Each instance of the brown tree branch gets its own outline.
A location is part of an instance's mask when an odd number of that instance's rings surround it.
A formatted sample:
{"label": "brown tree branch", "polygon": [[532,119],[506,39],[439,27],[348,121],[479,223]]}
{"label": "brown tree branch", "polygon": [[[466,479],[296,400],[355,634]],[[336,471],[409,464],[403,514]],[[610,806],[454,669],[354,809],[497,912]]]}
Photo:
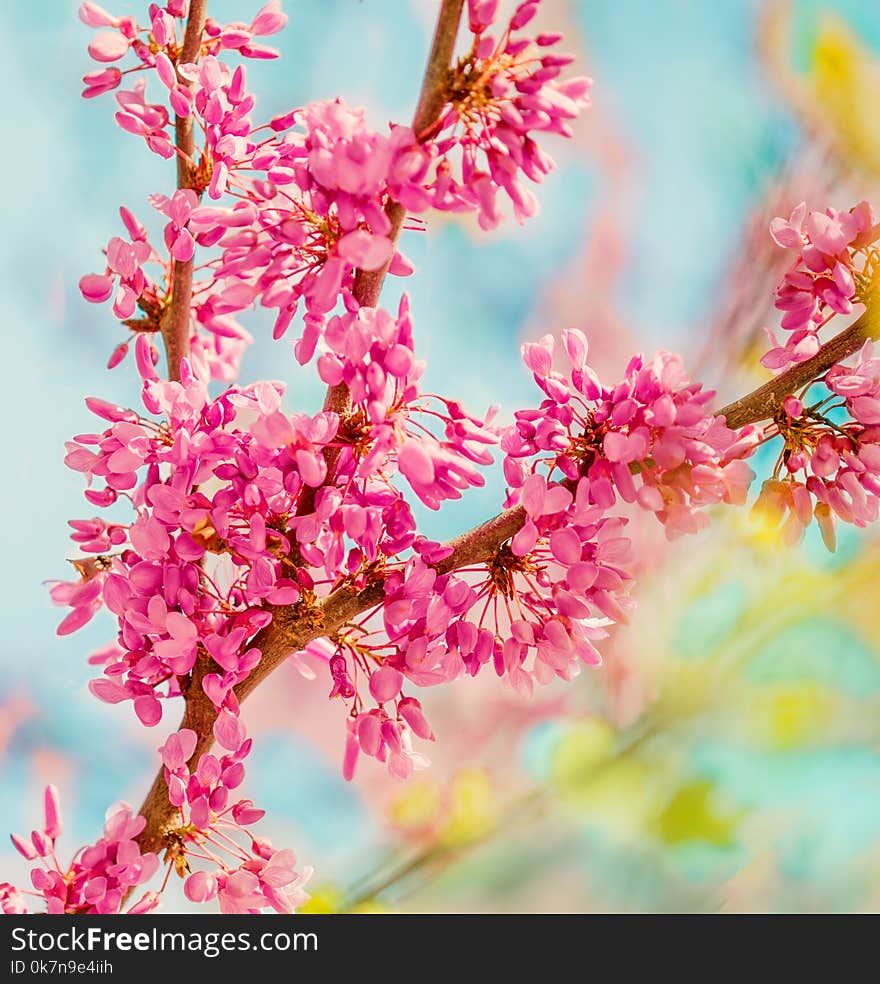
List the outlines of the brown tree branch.
{"label": "brown tree branch", "polygon": [[825,343],[813,357],[795,365],[743,397],[718,411],[718,416],[724,416],[728,426],[734,429],[774,417],[786,396],[796,393],[805,386],[822,375],[830,368],[858,350],[866,340],[880,338],[880,306],[871,305],[855,322]]}
{"label": "brown tree branch", "polygon": [[[180,381],[180,360],[188,355],[189,349],[193,272],[192,260],[184,261],[173,260],[171,266],[170,288],[171,294],[168,308],[162,321],[161,330],[166,353],[169,380]],[[185,118],[175,116],[175,131],[177,150],[177,185],[179,189],[193,188],[195,184],[193,116]],[[193,62],[198,58],[207,12],[207,0],[191,0],[183,44],[178,55],[177,64]],[[188,87],[192,84],[178,75],[178,81]]]}
{"label": "brown tree branch", "polygon": [[[415,112],[413,117],[412,128],[417,135],[429,129],[438,118],[445,102],[444,83],[453,53],[464,0],[443,0],[439,13]],[[376,307],[391,259],[376,270],[357,270],[353,290],[354,297],[360,307]],[[342,418],[350,413],[352,405],[348,387],[343,383],[328,388],[323,409],[335,412]],[[406,209],[398,202],[390,200],[385,209],[390,225],[388,236],[393,246],[397,242],[406,216]],[[326,468],[325,486],[332,483],[343,449],[341,445],[327,446],[323,452]],[[318,488],[305,488],[296,511],[299,516],[309,515],[314,511]]]}
{"label": "brown tree branch", "polygon": [[[241,701],[292,653],[300,650],[316,637],[336,632],[343,624],[381,601],[384,589],[380,582],[360,592],[340,589],[320,602],[318,616],[306,623],[285,608],[273,608],[273,622],[250,643],[261,649],[262,659],[251,675],[235,689]],[[412,127],[418,135],[436,120],[444,104],[443,82],[452,57],[464,0],[442,0]],[[188,347],[193,264],[174,264],[174,285],[167,329],[163,328],[171,378],[178,378],[179,359]],[[185,708],[180,727],[195,731],[198,743],[189,761],[191,769],[214,744],[213,726],[217,714],[201,687],[205,664],[197,661],[185,698]],[[161,850],[175,819],[175,810],[169,802],[163,770],[161,766],[139,811],[148,821],[138,840],[142,852]],[[361,306],[376,306],[388,264],[376,271],[357,271],[353,293]],[[205,16],[206,0],[193,0],[180,61],[193,60],[197,53]],[[329,387],[323,408],[343,416],[351,410],[351,399],[346,385]],[[191,159],[194,152],[191,121],[176,120],[178,148]],[[392,244],[396,241],[405,217],[405,208],[392,200],[387,206]],[[342,449],[326,448],[327,482],[332,481]],[[178,187],[191,187],[191,172],[182,156],[178,162]],[[305,515],[314,510],[315,491],[309,490],[300,502],[299,514]]]}
{"label": "brown tree branch", "polygon": [[[180,380],[180,361],[189,354],[193,272],[193,262],[173,260],[171,265],[170,298],[167,311],[160,327],[166,354],[168,379]],[[213,705],[203,692],[200,682],[206,671],[205,658],[199,654],[189,681],[181,727],[191,728],[198,736],[209,735],[213,738],[212,729],[215,716]],[[177,149],[177,188],[194,188],[195,172],[194,163],[195,146],[192,116],[185,118],[175,116],[175,133]],[[207,13],[207,0],[191,0],[183,43],[177,58],[177,64],[192,62],[198,59]],[[148,835],[150,816],[156,812],[167,813],[170,805],[161,769],[141,808],[141,813],[149,818],[144,835]],[[142,850],[159,850],[161,843],[152,835],[143,837]],[[189,82],[178,75],[180,84],[191,86]]]}

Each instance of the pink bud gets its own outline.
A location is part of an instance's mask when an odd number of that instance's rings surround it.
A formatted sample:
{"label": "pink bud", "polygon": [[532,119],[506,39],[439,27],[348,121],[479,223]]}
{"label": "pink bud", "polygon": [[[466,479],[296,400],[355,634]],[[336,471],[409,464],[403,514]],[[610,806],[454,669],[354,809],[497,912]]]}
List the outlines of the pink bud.
{"label": "pink bud", "polygon": [[538,0],[528,0],[525,2],[521,3],[512,16],[510,23],[510,27],[512,31],[516,31],[527,25],[535,15],[539,6]]}
{"label": "pink bud", "polygon": [[79,19],[88,26],[93,28],[102,27],[116,27],[120,21],[97,4],[87,0],[80,5],[78,12]]}
{"label": "pink bud", "polygon": [[134,702],[134,709],[140,721],[147,727],[152,727],[156,725],[160,722],[162,715],[162,711],[161,704],[157,698],[151,694],[146,694],[136,698]]}
{"label": "pink bud", "polygon": [[156,380],[158,377],[154,367],[155,366],[154,349],[147,335],[143,334],[139,334],[135,344],[135,350],[136,362],[139,373],[145,381],[149,381]]}
{"label": "pink bud", "polygon": [[251,800],[242,800],[235,804],[232,810],[233,819],[240,825],[250,825],[258,821],[265,815],[265,811],[255,808]]}
{"label": "pink bud", "polygon": [[160,903],[160,894],[155,891],[147,891],[143,897],[128,910],[128,914],[145,914],[155,909]]}
{"label": "pink bud", "polygon": [[352,781],[360,751],[358,722],[348,717],[346,724],[346,738],[342,769],[344,781]]}
{"label": "pink bud", "polygon": [[398,670],[388,666],[383,666],[372,673],[369,683],[370,693],[378,703],[383,703],[394,699],[400,692],[403,682],[403,676]]}
{"label": "pink bud", "polygon": [[177,84],[177,77],[175,68],[169,57],[163,52],[159,52],[156,56],[155,67],[160,80],[167,89],[172,90]]}
{"label": "pink bud", "polygon": [[53,840],[59,836],[61,832],[61,825],[58,790],[55,786],[50,784],[46,788],[44,796],[45,832],[47,836]]}
{"label": "pink bud", "polygon": [[179,731],[171,734],[159,750],[166,768],[173,770],[183,767],[192,756],[195,750],[197,739],[196,733],[190,729],[180,729]]}
{"label": "pink bud", "polygon": [[82,94],[84,98],[92,98],[116,88],[121,83],[122,73],[118,68],[114,67],[88,73],[81,78],[86,88]]}
{"label": "pink bud", "polygon": [[121,363],[127,354],[128,352],[128,343],[124,342],[116,346],[111,353],[107,363],[107,368],[112,369]]}
{"label": "pink bud", "polygon": [[410,439],[403,444],[398,454],[398,466],[401,472],[410,482],[420,485],[430,485],[434,480],[435,475],[433,461],[424,448],[422,441]]}
{"label": "pink bud", "polygon": [[33,844],[29,841],[15,834],[11,834],[11,840],[15,848],[26,860],[33,860],[38,856]]}
{"label": "pink bud", "polygon": [[398,703],[398,713],[418,737],[427,740],[434,740],[435,737],[423,714],[420,702],[414,698],[405,698]]}
{"label": "pink bud", "polygon": [[224,708],[218,716],[213,729],[215,737],[221,746],[230,751],[237,751],[245,740],[246,734],[244,726],[240,718]]}
{"label": "pink bud", "polygon": [[51,839],[47,837],[44,832],[34,830],[31,835],[31,840],[36,851],[39,856],[44,857],[48,856],[51,852],[53,847]]}
{"label": "pink bud", "polygon": [[251,33],[256,36],[267,36],[282,30],[288,19],[281,9],[281,0],[272,0],[258,11],[251,25]]}
{"label": "pink bud", "polygon": [[84,298],[91,303],[100,303],[106,301],[110,296],[113,290],[113,280],[110,276],[95,274],[90,274],[82,277],[79,282],[79,288]]}
{"label": "pink bud", "polygon": [[100,62],[112,62],[118,60],[126,54],[129,48],[129,41],[119,32],[103,31],[95,35],[88,47],[88,52],[93,59]]}
{"label": "pink bud", "polygon": [[217,894],[218,888],[216,876],[206,871],[197,871],[188,877],[184,885],[184,894],[191,902],[202,903],[214,898]]}

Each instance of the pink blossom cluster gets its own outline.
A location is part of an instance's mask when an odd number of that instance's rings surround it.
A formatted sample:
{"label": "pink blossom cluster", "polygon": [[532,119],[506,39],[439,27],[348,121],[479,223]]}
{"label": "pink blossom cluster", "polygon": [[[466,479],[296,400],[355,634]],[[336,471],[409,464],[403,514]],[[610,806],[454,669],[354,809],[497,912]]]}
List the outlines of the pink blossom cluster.
{"label": "pink blossom cluster", "polygon": [[128,209],[121,207],[120,214],[131,240],[118,237],[111,238],[105,250],[106,268],[104,274],[91,274],[83,276],[79,282],[80,290],[86,300],[92,303],[100,303],[109,299],[116,291],[112,307],[114,315],[122,321],[132,317],[140,300],[149,296],[152,303],[156,300],[155,285],[148,277],[143,269],[144,265],[156,256],[148,240],[146,231]]}
{"label": "pink blossom cluster", "polygon": [[[0,884],[0,905],[6,914],[28,912],[27,896],[39,897],[49,914],[76,913],[110,914],[119,912],[128,893],[151,879],[160,864],[155,853],[142,854],[136,840],[146,823],[144,816],[135,816],[129,804],[117,803],[108,810],[103,835],[95,844],[80,848],[68,868],[61,867],[54,844],[62,832],[57,790],[50,784],[44,794],[44,827],[32,832],[29,838],[12,835],[13,844],[25,860],[39,862],[30,872],[32,890],[21,890],[7,883]],[[158,903],[158,893],[148,892],[127,911],[132,913],[151,911]]]}
{"label": "pink blossom cluster", "polygon": [[[163,6],[152,2],[149,7],[149,26],[141,26],[133,16],[117,17],[90,0],[86,0],[79,7],[79,19],[89,27],[99,29],[88,46],[89,56],[99,64],[113,64],[132,52],[140,63],[137,67],[123,71],[115,66],[87,73],[83,78],[85,98],[90,98],[117,88],[124,74],[142,69],[157,68],[167,76],[166,84],[174,98],[174,110],[185,117],[189,108],[189,95],[185,88],[179,85],[168,68],[181,47],[183,30],[177,22],[186,20],[189,10],[189,0],[170,0]],[[281,0],[270,0],[256,15],[250,23],[236,22],[223,25],[208,17],[200,47],[202,53],[215,55],[225,50],[236,51],[240,56],[261,59],[278,57],[278,52],[254,39],[278,33],[284,26],[288,17],[281,11]]]}
{"label": "pink blossom cluster", "polygon": [[521,183],[522,176],[537,184],[554,166],[553,160],[537,143],[533,134],[553,133],[565,137],[572,136],[571,123],[589,103],[590,78],[578,77],[560,80],[561,73],[574,60],[572,56],[553,52],[563,35],[543,32],[532,38],[520,34],[539,10],[540,0],[528,0],[519,4],[497,37],[489,32],[496,22],[498,0],[469,0],[467,13],[472,42],[469,51],[453,65],[446,83],[446,108],[428,134],[418,134],[419,140],[432,139],[431,152],[433,159],[428,181],[402,191],[400,200],[413,211],[420,211],[421,196],[427,192],[432,208],[458,212],[476,211],[481,229],[495,229],[501,219],[497,193],[503,191],[512,204],[516,218],[521,222],[537,213],[538,203],[531,191]]}
{"label": "pink blossom cluster", "polygon": [[516,423],[502,438],[506,479],[513,490],[511,502],[520,501],[527,481],[541,466],[559,470],[568,482],[588,481],[587,502],[604,510],[612,509],[619,499],[654,513],[670,538],[699,530],[708,521],[702,510],[715,503],[742,504],[754,475],[743,459],[752,453],[761,436],[753,427],[734,432],[707,407],[715,394],[688,380],[679,356],[660,351],[650,362],[636,355],[627,366],[623,380],[611,387],[603,385],[587,363],[588,343],[580,331],[563,332],[565,354],[571,368],[567,375],[552,369],[556,342],[551,335],[523,347],[523,358],[546,397],[536,409],[516,411]]}
{"label": "pink blossom cluster", "polygon": [[804,201],[796,206],[787,219],[775,218],[770,225],[771,236],[780,247],[795,251],[795,259],[776,291],[775,307],[782,312],[781,327],[787,334],[782,344],[768,331],[773,347],[762,358],[761,363],[776,373],[816,355],[820,345],[820,331],[835,315],[848,315],[863,298],[865,287],[870,285],[875,258],[869,256],[869,248],[876,237],[872,209],[868,202],[862,201],[848,212],[831,209],[807,212]]}
{"label": "pink blossom cluster", "polygon": [[443,552],[428,544],[402,571],[387,578],[383,621],[395,652],[389,661],[420,687],[450,681],[463,674],[474,676],[487,664],[518,691],[529,694],[535,682],[546,684],[555,676],[570,680],[582,664],[595,665],[601,661],[593,642],[604,637],[609,621],[625,619],[629,576],[625,569],[630,543],[622,534],[625,520],[605,517],[586,501],[587,484],[581,483],[574,494],[567,488],[537,475],[529,482],[523,504],[527,518],[523,529],[508,543],[503,544],[487,564],[441,574]]}
{"label": "pink blossom cluster", "polygon": [[759,503],[770,515],[784,517],[783,538],[788,543],[796,543],[814,518],[829,550],[836,549],[836,520],[863,527],[877,520],[880,509],[880,359],[872,353],[872,342],[866,342],[852,365],[839,364],[832,367],[824,377],[824,384],[832,395],[806,407],[803,400],[789,395],[769,432],[769,436],[781,435],[784,445],[773,476],[764,482]]}
{"label": "pink blossom cluster", "polygon": [[[403,673],[388,662],[383,661],[379,651],[368,645],[363,634],[349,634],[337,640],[335,647],[327,640],[318,640],[309,647],[330,654],[329,666],[333,683],[330,696],[352,701],[350,715],[347,720],[347,734],[342,773],[347,780],[352,780],[360,752],[387,764],[390,774],[400,779],[407,779],[415,769],[422,769],[429,764],[428,759],[413,749],[413,737],[433,741],[435,737],[425,717],[419,699],[402,694],[406,681]],[[366,700],[371,700],[375,706],[367,710]]]}
{"label": "pink blossom cluster", "polygon": [[[309,898],[302,889],[311,871],[296,872],[296,858],[291,850],[274,850],[269,840],[254,838],[247,829],[265,814],[246,798],[231,803],[229,793],[241,785],[245,774],[244,761],[253,745],[237,712],[237,704],[234,711],[227,707],[221,710],[214,724],[214,736],[226,753],[218,757],[211,753],[202,753],[192,773],[187,765],[196,750],[197,734],[190,729],[182,729],[170,735],[160,750],[171,804],[179,810],[179,824],[175,831],[173,863],[185,876],[184,893],[193,902],[205,902],[217,897],[222,912],[230,913],[256,912],[270,907],[279,912],[292,912]],[[198,862],[207,862],[209,867],[191,870]]]}
{"label": "pink blossom cluster", "polygon": [[[95,303],[109,298],[116,280],[120,283],[113,311],[124,321],[140,306],[149,315],[141,330],[156,330],[173,278],[172,260],[186,263],[197,246],[214,247],[214,257],[200,264],[207,277],[195,285],[193,307],[195,322],[209,334],[194,332],[193,341],[211,367],[214,378],[231,381],[250,336],[233,317],[257,304],[277,311],[274,337],[284,335],[303,301],[304,333],[296,348],[300,362],[308,361],[327,317],[341,300],[351,312],[358,307],[352,295],[356,270],[388,269],[392,274],[407,275],[413,267],[393,244],[389,202],[396,201],[417,215],[431,210],[477,212],[484,229],[498,224],[497,191],[504,190],[521,220],[537,210],[535,198],[519,181],[520,174],[538,182],[553,165],[532,134],[548,132],[570,137],[570,122],[587,103],[589,79],[558,80],[571,58],[551,52],[560,35],[540,34],[534,41],[518,36],[540,4],[521,3],[498,41],[486,32],[494,19],[496,4],[479,4],[469,19],[474,35],[471,50],[452,68],[444,85],[447,106],[432,132],[416,135],[409,127],[393,125],[386,135],[368,128],[364,114],[337,98],[286,112],[261,127],[251,121],[255,98],[247,92],[244,66],[233,69],[218,57],[226,50],[258,58],[266,54],[252,39],[281,29],[285,19],[277,2],[267,4],[250,24],[207,25],[198,63],[180,64],[174,23],[187,4],[152,5],[148,35],[129,18],[115,18],[88,3],[80,11],[88,25],[114,28],[97,36],[89,51],[102,61],[116,60],[132,49],[140,63],[133,71],[145,71],[131,89],[118,91],[116,122],[165,159],[175,154],[173,120],[193,118],[205,138],[197,160],[191,160],[191,186],[169,198],[154,195],[153,204],[166,214],[164,280],[158,287],[145,279],[141,267],[150,259],[163,262],[138,233],[126,247],[138,254],[120,270],[109,246],[107,274],[86,276],[80,284],[85,297]],[[119,68],[88,75],[86,95],[96,95],[120,84]],[[164,101],[148,102],[145,88],[154,70]],[[209,206],[199,203],[203,192],[216,201],[228,193],[233,202]]]}
{"label": "pink blossom cluster", "polygon": [[[98,698],[113,703],[131,699],[140,721],[151,727],[162,719],[162,700],[180,695],[179,679],[193,669],[199,650],[207,654],[219,670],[204,677],[202,687],[217,707],[260,661],[260,651],[246,642],[271,620],[270,605],[291,605],[343,576],[362,586],[366,572],[412,546],[416,526],[404,496],[388,479],[397,466],[420,499],[433,506],[484,480],[474,465],[492,462],[485,448],[496,436],[452,402],[431,403],[430,419],[444,423],[442,439],[408,425],[409,418],[430,413],[418,405],[409,413],[407,401],[419,396],[411,383],[399,390],[376,390],[374,402],[354,385],[357,413],[343,436],[337,414],[289,415],[281,409],[283,386],[270,383],[231,389],[210,400],[205,382],[183,361],[182,382],[163,382],[156,374],[148,335],[141,334],[136,345],[145,407],[159,422],[94,398],[87,401],[92,413],[109,425],[102,432],[81,434],[68,444],[67,465],[88,477],[88,502],[103,508],[128,499],[135,514],[130,524],[94,519],[72,521],[74,543],[94,559],[79,562],[81,581],[52,583],[53,600],[72,609],[58,628],[63,635],[83,627],[103,605],[118,618],[118,643],[92,659],[104,672],[91,686]],[[381,364],[413,366],[408,307],[404,300],[397,323],[379,309],[358,323],[392,331],[369,347],[376,361],[362,362],[372,382]],[[325,451],[335,445],[341,453],[334,481],[328,484]],[[314,491],[313,506],[303,506]]]}
{"label": "pink blossom cluster", "polygon": [[[97,696],[111,703],[131,699],[142,722],[154,726],[161,718],[160,698],[178,695],[178,678],[192,670],[200,646],[224,673],[206,676],[203,686],[217,704],[259,661],[259,652],[241,645],[271,618],[260,606],[264,603],[293,603],[299,596],[299,586],[282,568],[291,546],[286,534],[276,529],[278,510],[288,510],[307,481],[319,481],[312,469],[303,475],[296,463],[295,441],[310,449],[309,464],[314,457],[316,431],[332,436],[332,424],[306,418],[291,428],[291,442],[282,449],[262,447],[238,418],[250,415],[254,426],[280,406],[281,387],[267,384],[229,391],[210,401],[205,384],[185,367],[182,383],[161,382],[155,374],[147,335],[138,337],[138,363],[144,378],[144,404],[150,412],[165,416],[162,424],[94,398],[88,401],[91,412],[110,425],[103,432],[79,435],[68,446],[67,465],[104,487],[86,492],[93,505],[111,506],[121,498],[130,500],[135,519],[124,525],[99,520],[74,521],[74,538],[86,553],[96,555],[81,584],[54,584],[53,599],[73,609],[58,629],[62,634],[81,628],[102,604],[118,617],[119,645],[103,653],[104,676],[91,685]],[[211,571],[201,563],[207,554],[217,559]]]}

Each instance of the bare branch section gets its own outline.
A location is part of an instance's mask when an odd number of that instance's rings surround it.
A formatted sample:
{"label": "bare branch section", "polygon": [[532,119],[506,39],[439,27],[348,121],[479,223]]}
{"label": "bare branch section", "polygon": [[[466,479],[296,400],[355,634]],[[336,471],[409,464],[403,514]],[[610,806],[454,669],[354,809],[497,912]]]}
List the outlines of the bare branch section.
{"label": "bare branch section", "polygon": [[[253,673],[235,689],[240,701],[245,698],[292,653],[301,649],[316,637],[335,632],[345,623],[379,602],[384,592],[381,582],[358,592],[340,589],[321,601],[313,617],[305,621],[286,608],[273,609],[273,622],[256,636],[251,644],[261,649],[262,659]],[[437,118],[445,102],[443,85],[452,57],[464,0],[442,0],[412,127],[417,134],[427,131]],[[172,300],[163,333],[169,365],[169,378],[179,379],[179,360],[188,350],[190,308],[192,291],[192,264],[174,263]],[[197,735],[197,745],[189,763],[191,767],[213,746],[216,711],[202,690],[201,679],[207,670],[201,658],[195,667],[185,698],[185,709],[180,728],[191,728]],[[161,766],[140,810],[148,823],[138,839],[142,852],[162,850],[167,832],[174,826],[175,809],[169,803],[163,770]],[[180,62],[195,60],[205,22],[207,0],[192,0]],[[361,306],[375,307],[389,264],[376,271],[357,271],[354,295]],[[177,145],[181,153],[178,162],[178,187],[191,187],[191,171],[183,154],[192,160],[194,149],[191,121],[176,120]],[[329,388],[323,409],[344,415],[351,410],[350,394],[344,384]],[[406,215],[404,207],[393,201],[388,204],[387,213],[391,223],[390,239],[396,243]],[[326,448],[327,482],[332,481],[341,451]],[[314,492],[300,504],[301,515],[314,510]],[[473,543],[463,541],[460,556],[471,558],[474,552]],[[494,530],[500,517],[486,523]],[[508,532],[498,543],[512,535]],[[467,541],[470,533],[459,539]]]}
{"label": "bare branch section", "polygon": [[[170,285],[171,295],[167,311],[162,323],[162,335],[166,352],[169,380],[180,381],[180,361],[189,353],[190,322],[192,298],[193,262],[173,260]],[[177,188],[182,189],[193,188],[195,176],[193,162],[195,147],[192,116],[185,118],[178,116],[174,119],[177,150]],[[183,42],[178,59],[178,64],[197,61],[207,14],[207,0],[191,0],[190,9]],[[180,83],[191,88],[191,83],[179,76]]]}

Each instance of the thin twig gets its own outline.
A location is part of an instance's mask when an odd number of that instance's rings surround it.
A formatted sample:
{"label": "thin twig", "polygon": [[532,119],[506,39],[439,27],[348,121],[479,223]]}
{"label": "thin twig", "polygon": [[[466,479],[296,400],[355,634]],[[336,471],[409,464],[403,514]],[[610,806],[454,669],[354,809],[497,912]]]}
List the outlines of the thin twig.
{"label": "thin twig", "polygon": [[738,429],[748,424],[774,418],[784,399],[820,377],[830,368],[858,350],[866,340],[880,338],[880,308],[874,305],[869,308],[851,325],[825,343],[813,357],[795,365],[743,397],[721,409],[717,415],[725,417],[728,427]]}
{"label": "thin twig", "polygon": [[[163,340],[166,351],[168,375],[170,380],[180,381],[180,361],[189,353],[190,325],[192,300],[193,266],[192,260],[185,261],[173,260],[171,266],[170,288],[171,294],[169,304],[161,326]],[[186,118],[175,116],[175,134],[178,151],[177,160],[177,188],[182,189],[194,188],[195,173],[192,163],[195,150],[192,115]],[[207,0],[191,0],[190,8],[183,43],[178,60],[178,64],[194,62],[198,57],[207,11]],[[179,75],[179,83],[191,88],[191,83]]]}
{"label": "thin twig", "polygon": [[[250,643],[262,650],[261,662],[235,690],[241,701],[293,652],[300,650],[314,638],[335,631],[345,623],[381,601],[384,591],[382,584],[374,584],[359,593],[342,589],[320,602],[318,617],[306,623],[286,608],[273,609],[273,622]],[[443,0],[414,118],[414,131],[421,132],[433,123],[444,103],[442,83],[451,60],[464,0]],[[206,668],[197,662],[186,694],[184,714],[180,727],[192,729],[197,734],[197,745],[189,761],[191,769],[212,746],[216,711],[202,691],[201,678]],[[168,799],[164,769],[160,767],[140,811],[148,821],[138,840],[142,852],[162,850],[167,832],[174,826],[175,812]],[[189,307],[192,285],[192,266],[175,263],[174,272],[176,297],[178,268],[180,277],[180,301],[177,308],[172,301],[167,335],[163,328],[171,378],[171,358],[179,352],[185,353],[189,329]],[[362,306],[375,306],[387,269],[387,264],[380,271],[358,271],[355,283],[355,297]],[[202,31],[193,24],[204,24],[206,0],[192,0],[183,52],[194,58]],[[328,389],[324,407],[343,416],[350,411],[351,402],[347,387],[343,385]],[[395,243],[405,216],[405,209],[396,202],[390,202],[387,211],[391,224],[390,238]],[[327,448],[325,452],[328,482],[332,480],[341,450]],[[192,130],[178,129],[178,147],[181,138],[192,140]],[[189,292],[184,312],[182,305],[187,282]],[[191,158],[195,149],[190,142],[187,156]]]}

